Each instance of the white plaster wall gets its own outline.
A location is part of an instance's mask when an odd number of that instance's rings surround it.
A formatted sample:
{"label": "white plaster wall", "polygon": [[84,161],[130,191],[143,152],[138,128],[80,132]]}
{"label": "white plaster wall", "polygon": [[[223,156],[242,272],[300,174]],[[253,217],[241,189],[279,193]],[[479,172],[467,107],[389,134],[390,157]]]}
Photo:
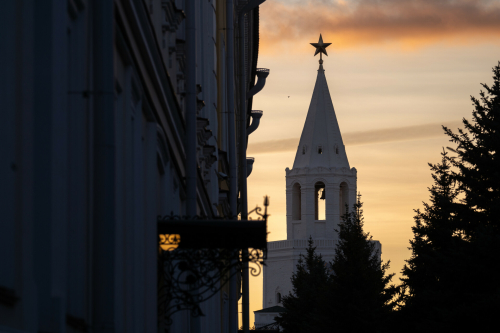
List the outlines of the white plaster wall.
{"label": "white plaster wall", "polygon": [[[294,290],[291,280],[292,275],[295,270],[299,260],[300,254],[305,255],[308,239],[292,239],[294,240],[277,241],[268,243],[268,258],[264,267],[263,308],[266,308],[282,304],[276,304],[276,295],[277,289],[284,297]],[[314,246],[318,247],[316,251],[322,255],[326,263],[333,259],[336,241],[332,239],[319,239],[314,241]]]}
{"label": "white plaster wall", "polygon": [[291,255],[285,258],[276,260],[270,260],[266,261],[267,266],[264,268],[266,272],[265,276],[264,287],[263,308],[280,305],[276,303],[276,291],[278,287],[282,295],[288,295],[291,290],[292,292],[292,284],[290,280],[295,264]]}
{"label": "white plaster wall", "polygon": [[[310,236],[316,239],[337,239],[337,233],[333,230],[337,229],[341,218],[341,210],[339,206],[339,197],[340,185],[343,181],[348,184],[348,201],[350,210],[356,199],[357,188],[356,184],[357,176],[357,172],[355,168],[350,169],[344,168],[329,168],[319,167],[314,169],[305,168],[293,170],[286,168],[287,214],[287,239],[306,239]],[[324,182],[326,189],[326,212],[325,221],[315,221],[315,195],[314,184],[319,181]],[[293,220],[292,216],[293,206],[292,208],[293,185],[298,182],[301,186],[301,220]],[[324,226],[319,225],[324,222]]]}

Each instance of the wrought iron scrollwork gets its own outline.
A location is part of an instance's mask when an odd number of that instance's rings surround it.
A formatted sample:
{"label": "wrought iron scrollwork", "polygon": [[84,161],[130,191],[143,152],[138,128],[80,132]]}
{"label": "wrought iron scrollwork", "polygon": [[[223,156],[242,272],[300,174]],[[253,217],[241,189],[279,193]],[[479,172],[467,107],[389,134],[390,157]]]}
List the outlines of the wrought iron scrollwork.
{"label": "wrought iron scrollwork", "polygon": [[[266,196],[264,198],[264,212],[262,213],[261,214],[262,208],[258,206],[252,210],[248,212],[248,219],[251,220],[263,220],[267,221],[268,216],[270,216],[267,213],[267,208],[269,205],[269,198],[270,197]],[[251,214],[256,214],[258,217],[255,219],[251,217]]]}
{"label": "wrought iron scrollwork", "polygon": [[[171,233],[160,233],[158,269],[159,276],[158,283],[158,304],[159,318],[163,318],[164,322],[169,326],[172,322],[171,318],[174,313],[184,310],[190,310],[192,316],[202,316],[203,314],[199,305],[213,296],[228,282],[230,278],[241,271],[244,263],[251,263],[248,268],[253,276],[258,276],[262,270],[262,266],[267,256],[267,247],[257,248],[250,248],[246,251],[242,251],[242,248],[220,248],[213,246],[215,248],[182,248],[182,241],[185,237],[181,234]],[[178,221],[191,221],[204,220],[199,217],[187,218],[171,215],[163,217],[158,216],[158,222],[163,224],[163,229],[167,229],[168,221],[174,221],[179,225]],[[259,206],[251,212],[259,216],[256,220],[267,222],[267,212],[268,200],[266,196],[264,213]],[[233,223],[246,222],[234,220],[230,221],[219,219],[223,221]],[[264,230],[264,238],[267,231]]]}

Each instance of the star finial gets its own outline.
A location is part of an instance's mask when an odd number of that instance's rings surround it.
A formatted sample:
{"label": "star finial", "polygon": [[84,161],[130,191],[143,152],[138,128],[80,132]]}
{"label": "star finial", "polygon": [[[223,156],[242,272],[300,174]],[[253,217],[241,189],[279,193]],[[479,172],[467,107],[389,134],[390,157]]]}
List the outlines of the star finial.
{"label": "star finial", "polygon": [[320,59],[322,53],[328,56],[326,49],[331,43],[324,43],[322,37],[321,33],[319,39],[318,43],[309,43],[316,48],[316,50],[314,56],[320,53]]}

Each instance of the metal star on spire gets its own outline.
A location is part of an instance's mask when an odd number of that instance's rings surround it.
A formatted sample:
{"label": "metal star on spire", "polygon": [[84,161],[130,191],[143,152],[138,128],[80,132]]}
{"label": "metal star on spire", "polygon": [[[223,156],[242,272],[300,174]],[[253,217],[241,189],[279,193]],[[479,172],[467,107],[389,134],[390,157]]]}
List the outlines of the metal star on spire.
{"label": "metal star on spire", "polygon": [[321,33],[319,39],[318,43],[309,43],[316,48],[316,50],[314,56],[320,53],[320,59],[322,53],[328,56],[326,49],[331,43],[324,43],[322,37]]}

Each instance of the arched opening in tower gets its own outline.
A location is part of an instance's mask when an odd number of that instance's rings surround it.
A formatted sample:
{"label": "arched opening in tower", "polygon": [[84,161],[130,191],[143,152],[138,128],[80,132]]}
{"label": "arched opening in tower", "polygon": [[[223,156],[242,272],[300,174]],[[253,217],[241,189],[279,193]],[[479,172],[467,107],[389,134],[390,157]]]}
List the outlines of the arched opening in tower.
{"label": "arched opening in tower", "polygon": [[295,220],[301,220],[301,187],[299,183],[295,183],[292,188],[292,219]]}
{"label": "arched opening in tower", "polygon": [[347,206],[349,205],[348,196],[348,185],[346,182],[342,182],[340,185],[339,194],[339,204],[341,218],[346,212],[346,204]]}
{"label": "arched opening in tower", "polygon": [[317,182],[315,185],[315,220],[325,220],[326,218],[326,191],[325,184],[322,182]]}

